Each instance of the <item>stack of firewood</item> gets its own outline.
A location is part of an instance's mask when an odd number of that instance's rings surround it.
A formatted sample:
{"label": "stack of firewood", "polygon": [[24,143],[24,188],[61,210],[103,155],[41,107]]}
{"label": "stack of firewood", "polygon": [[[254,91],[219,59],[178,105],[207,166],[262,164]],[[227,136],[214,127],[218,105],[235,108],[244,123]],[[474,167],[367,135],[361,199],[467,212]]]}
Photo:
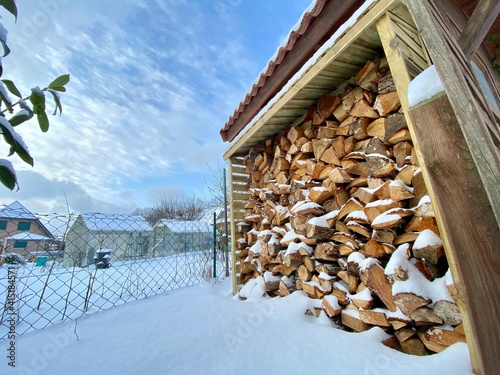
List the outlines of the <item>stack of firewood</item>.
{"label": "stack of firewood", "polygon": [[385,344],[407,353],[421,355],[441,351],[453,343],[465,340],[460,313],[456,303],[456,294],[444,252],[431,202],[429,198],[393,80],[385,58],[376,63],[369,61],[357,75],[334,93],[322,97],[309,110],[301,122],[251,150],[245,158],[246,170],[249,174],[248,188],[250,196],[243,221],[237,227],[245,235],[237,242],[241,264],[239,277],[242,284],[262,277],[266,294],[284,296],[300,289],[317,302],[317,309],[306,313],[318,316],[324,313],[347,329],[359,332],[377,325],[392,335]]}

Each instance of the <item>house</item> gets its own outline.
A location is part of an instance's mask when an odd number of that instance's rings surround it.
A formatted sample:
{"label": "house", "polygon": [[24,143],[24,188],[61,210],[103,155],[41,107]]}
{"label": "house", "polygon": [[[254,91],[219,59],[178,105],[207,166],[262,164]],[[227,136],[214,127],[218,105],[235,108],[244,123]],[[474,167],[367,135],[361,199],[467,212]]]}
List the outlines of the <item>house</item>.
{"label": "house", "polygon": [[153,257],[161,257],[174,254],[205,250],[210,249],[212,245],[213,229],[211,225],[204,221],[187,221],[163,219],[153,226],[154,234],[154,245],[151,251]]}
{"label": "house", "polygon": [[18,253],[29,259],[34,254],[47,251],[51,248],[54,238],[50,232],[37,217],[19,202],[15,201],[0,211],[0,233],[2,253]]}
{"label": "house", "polygon": [[[422,255],[420,244],[407,233],[420,234],[410,223],[427,222],[424,228],[439,237],[439,262],[435,259],[434,269],[440,269],[438,263],[448,265],[458,292],[452,305],[462,316],[474,373],[489,373],[500,366],[499,288],[500,198],[499,128],[500,118],[500,78],[490,62],[498,57],[498,46],[488,42],[488,36],[500,35],[500,2],[480,0],[367,0],[317,0],[306,12],[221,130],[222,139],[230,143],[225,155],[230,171],[231,233],[233,257],[233,294],[252,277],[263,277],[268,293],[287,294],[294,286],[289,277],[301,280],[298,285],[318,299],[326,290],[307,283],[312,278],[327,285],[328,281],[317,279],[331,262],[346,272],[347,259],[375,258],[385,263],[403,240],[415,264],[431,264],[430,259]],[[434,210],[430,216],[394,217],[398,225],[389,230],[408,230],[402,238],[384,237],[388,222],[372,216],[372,208],[384,197],[406,208],[416,209],[415,198],[423,193],[427,208]],[[372,326],[353,315],[330,309],[329,314],[339,314],[343,323],[356,331]],[[301,247],[301,258],[295,256],[289,244],[300,243],[299,234],[315,247]],[[391,284],[387,284],[387,296],[371,292],[393,310]],[[312,217],[337,211],[341,217],[310,221]],[[430,350],[431,344],[419,334],[420,349]],[[289,249],[281,262],[278,256],[280,246]],[[349,288],[357,284],[350,269]],[[302,262],[304,266],[299,275],[292,269]],[[298,234],[282,242],[285,232]],[[370,277],[365,275],[363,285],[369,287]],[[406,198],[396,194],[406,189]],[[398,175],[403,167],[407,176]],[[268,230],[265,237],[257,234]],[[332,227],[317,225],[326,222]]]}
{"label": "house", "polygon": [[68,232],[66,238],[65,251],[63,264],[68,267],[78,266],[83,267],[94,264],[94,258],[99,251],[106,249],[111,250],[111,261],[122,261],[140,259],[149,257],[152,239],[153,229],[146,221],[143,217],[119,214],[85,213],[79,215],[73,223]]}

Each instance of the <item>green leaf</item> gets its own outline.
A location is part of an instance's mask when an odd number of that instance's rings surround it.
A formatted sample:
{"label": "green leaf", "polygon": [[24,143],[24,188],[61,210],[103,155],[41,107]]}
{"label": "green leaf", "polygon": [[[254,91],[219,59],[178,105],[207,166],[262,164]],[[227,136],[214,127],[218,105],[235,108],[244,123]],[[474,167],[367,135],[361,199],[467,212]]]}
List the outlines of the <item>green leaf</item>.
{"label": "green leaf", "polygon": [[0,0],[0,6],[2,6],[14,16],[17,22],[17,20],[18,12],[16,4],[14,0]]}
{"label": "green leaf", "polygon": [[[17,179],[15,173],[9,168],[2,163],[1,165],[0,163],[0,182],[9,189],[13,191],[17,184]],[[4,162],[7,160],[3,160]]]}
{"label": "green leaf", "polygon": [[27,150],[22,147],[17,147],[15,150],[15,152],[23,161],[32,166],[34,166],[34,161],[30,154],[29,154]]}
{"label": "green leaf", "polygon": [[[13,111],[12,107],[12,103],[11,103],[10,99],[3,95],[3,91],[1,89],[0,92],[0,101],[4,103],[9,112],[12,113]],[[0,84],[1,86],[1,82]]]}
{"label": "green leaf", "polygon": [[58,77],[50,83],[48,87],[52,89],[56,90],[56,88],[60,88],[65,86],[70,80],[70,76],[69,74],[65,74]]}
{"label": "green leaf", "polygon": [[37,118],[40,128],[44,133],[48,131],[49,129],[49,122],[48,117],[44,109],[42,109],[39,107],[34,107],[38,110],[35,110],[36,115],[37,113]]}
{"label": "green leaf", "polygon": [[33,112],[29,112],[25,110],[21,110],[13,116],[8,120],[13,127],[17,126],[29,120],[33,117]]}
{"label": "green leaf", "polygon": [[2,56],[3,57],[5,57],[10,54],[11,51],[6,42],[2,39],[0,39],[0,42],[2,46],[4,52]]}
{"label": "green leaf", "polygon": [[0,118],[0,129],[5,140],[10,146],[10,152],[9,156],[15,153],[24,161],[32,166],[34,165],[33,157],[32,159],[27,148],[19,134],[14,130],[9,122],[4,118]]}
{"label": "green leaf", "polygon": [[20,92],[17,88],[13,81],[7,79],[3,79],[2,81],[10,92],[14,95],[20,98],[22,98],[22,94]]}
{"label": "green leaf", "polygon": [[41,89],[37,86],[31,89],[31,94],[29,98],[34,107],[34,112],[37,113],[37,108],[42,108],[44,112],[45,108],[45,96]]}
{"label": "green leaf", "polygon": [[56,115],[57,114],[57,110],[59,110],[60,115],[62,115],[62,107],[59,96],[58,95],[54,90],[50,89],[47,90],[52,94],[56,106],[54,111],[52,115]]}
{"label": "green leaf", "polygon": [[66,92],[66,88],[61,86],[62,87],[52,87],[49,89],[55,90],[53,91]]}

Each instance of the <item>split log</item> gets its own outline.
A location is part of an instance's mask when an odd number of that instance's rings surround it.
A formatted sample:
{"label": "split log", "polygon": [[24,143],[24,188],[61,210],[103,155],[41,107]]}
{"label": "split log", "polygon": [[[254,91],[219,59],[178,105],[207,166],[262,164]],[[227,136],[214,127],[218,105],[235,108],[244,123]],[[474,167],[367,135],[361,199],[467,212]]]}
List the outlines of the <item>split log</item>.
{"label": "split log", "polygon": [[358,311],[353,309],[344,309],[341,313],[341,321],[343,325],[350,328],[356,332],[362,332],[367,330],[371,328],[371,326],[361,320],[360,315]]}
{"label": "split log", "polygon": [[430,301],[427,299],[417,295],[413,293],[399,293],[393,296],[394,302],[395,300],[396,305],[404,314],[408,316],[417,309],[421,307],[426,306]]}
{"label": "split log", "polygon": [[400,108],[401,104],[399,99],[399,95],[397,91],[393,91],[382,94],[379,94],[376,98],[373,108],[377,111],[380,116],[386,117],[391,113],[396,112]]}
{"label": "split log", "polygon": [[446,329],[432,327],[427,330],[423,332],[419,332],[418,336],[425,346],[431,351],[436,352],[440,352],[452,345],[459,342],[466,342],[465,335],[459,333],[455,331]]}
{"label": "split log", "polygon": [[317,110],[319,115],[322,119],[326,119],[332,115],[334,111],[342,102],[342,101],[339,97],[331,95],[325,95],[319,99],[317,106]]}
{"label": "split log", "polygon": [[455,326],[462,323],[462,319],[459,307],[455,303],[445,300],[440,300],[435,303],[432,308],[438,317],[443,320],[444,323]]}
{"label": "split log", "polygon": [[359,311],[360,319],[365,323],[371,325],[375,325],[384,328],[389,328],[390,324],[386,317],[385,313],[371,310],[361,310]]}
{"label": "split log", "polygon": [[298,271],[298,275],[299,279],[303,281],[303,282],[307,282],[311,280],[312,274],[312,272],[308,270],[306,266],[303,264],[299,266]]}
{"label": "split log", "polygon": [[394,300],[392,296],[392,288],[385,276],[384,270],[380,265],[376,264],[371,264],[369,268],[368,266],[361,275],[361,279],[364,284],[376,295],[380,298],[380,299],[390,311],[395,312],[397,308]]}
{"label": "split log", "polygon": [[341,314],[342,308],[339,303],[337,297],[336,297],[332,295],[328,295],[323,298],[322,302],[322,306],[324,310],[328,317],[332,318],[337,316]]}
{"label": "split log", "polygon": [[314,255],[316,259],[324,261],[336,261],[339,257],[340,255],[338,249],[338,245],[332,242],[322,242],[324,243],[319,243],[316,247],[314,251]]}
{"label": "split log", "polygon": [[311,298],[317,299],[321,299],[325,296],[325,292],[321,286],[320,284],[311,281],[309,282],[303,282],[302,280],[302,290]]}
{"label": "split log", "polygon": [[413,337],[401,342],[400,341],[401,348],[404,353],[413,355],[424,356],[428,355],[424,345],[421,340],[415,337]]}

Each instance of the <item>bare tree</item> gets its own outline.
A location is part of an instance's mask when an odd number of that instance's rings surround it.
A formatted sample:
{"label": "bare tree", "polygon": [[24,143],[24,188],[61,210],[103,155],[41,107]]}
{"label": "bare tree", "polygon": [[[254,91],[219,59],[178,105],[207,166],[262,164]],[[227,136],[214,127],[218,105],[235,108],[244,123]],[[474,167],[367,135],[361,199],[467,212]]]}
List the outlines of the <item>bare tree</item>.
{"label": "bare tree", "polygon": [[209,205],[206,201],[194,196],[190,197],[166,196],[165,195],[154,202],[152,206],[143,208],[139,208],[133,211],[132,214],[143,216],[152,226],[162,219],[170,219],[191,221],[199,219]]}
{"label": "bare tree", "polygon": [[224,179],[224,168],[218,164],[214,167],[207,165],[210,172],[210,176],[206,181],[206,186],[209,192],[211,202],[214,207],[218,207],[222,208],[225,206],[224,187],[229,185],[228,178]]}

